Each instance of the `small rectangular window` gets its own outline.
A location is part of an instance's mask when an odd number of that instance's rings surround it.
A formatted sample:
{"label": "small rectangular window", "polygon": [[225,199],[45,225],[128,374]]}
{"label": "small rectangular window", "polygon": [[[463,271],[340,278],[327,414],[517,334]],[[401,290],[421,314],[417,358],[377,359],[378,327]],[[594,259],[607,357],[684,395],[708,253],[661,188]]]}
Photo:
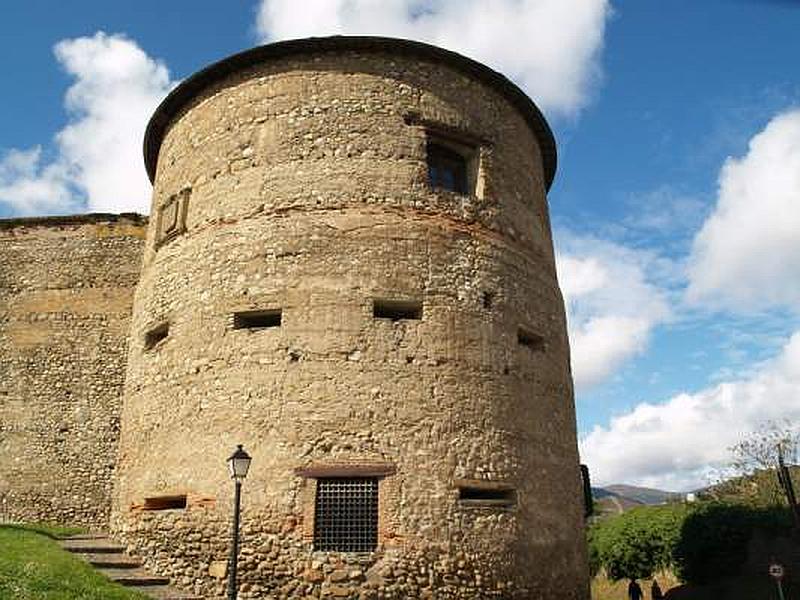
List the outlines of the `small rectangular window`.
{"label": "small rectangular window", "polygon": [[544,338],[537,334],[532,333],[524,329],[520,328],[518,331],[517,337],[519,345],[527,347],[533,351],[540,352],[545,350]]}
{"label": "small rectangular window", "polygon": [[145,498],[143,510],[154,510],[186,509],[187,503],[187,497],[184,493],[183,495],[177,495],[153,497]]}
{"label": "small rectangular window", "polygon": [[428,185],[435,190],[445,190],[465,195],[476,195],[476,184],[478,179],[479,165],[479,144],[464,132],[451,131],[434,129],[426,129],[426,160],[428,175]]}
{"label": "small rectangular window", "polygon": [[282,309],[272,309],[272,310],[241,312],[234,314],[234,318],[233,325],[234,329],[260,329],[276,327],[280,327],[282,319]]}
{"label": "small rectangular window", "polygon": [[468,194],[468,161],[466,157],[452,148],[430,140],[427,145],[428,184],[433,188],[438,188],[464,194]]}
{"label": "small rectangular window", "polygon": [[374,318],[389,319],[393,321],[404,320],[420,320],[422,317],[422,302],[413,300],[391,300],[375,299],[373,302],[373,314]]}
{"label": "small rectangular window", "polygon": [[516,502],[516,490],[506,485],[499,485],[488,482],[478,482],[472,485],[459,485],[459,502],[466,505],[505,506],[513,506]]}
{"label": "small rectangular window", "polygon": [[317,480],[314,526],[314,549],[322,551],[357,552],[371,552],[377,548],[378,516],[378,478],[322,478]]}
{"label": "small rectangular window", "polygon": [[144,342],[145,350],[149,350],[155,347],[160,342],[168,337],[169,333],[169,323],[163,323],[150,330],[145,334],[145,340]]}

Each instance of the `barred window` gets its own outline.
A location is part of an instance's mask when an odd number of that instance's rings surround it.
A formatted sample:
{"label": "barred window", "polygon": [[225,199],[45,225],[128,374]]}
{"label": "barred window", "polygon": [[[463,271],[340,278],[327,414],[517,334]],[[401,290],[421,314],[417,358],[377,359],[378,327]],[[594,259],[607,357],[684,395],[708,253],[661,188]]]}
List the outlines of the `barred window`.
{"label": "barred window", "polygon": [[317,482],[314,531],[314,549],[324,551],[357,552],[373,552],[377,545],[378,499],[378,478],[319,478]]}

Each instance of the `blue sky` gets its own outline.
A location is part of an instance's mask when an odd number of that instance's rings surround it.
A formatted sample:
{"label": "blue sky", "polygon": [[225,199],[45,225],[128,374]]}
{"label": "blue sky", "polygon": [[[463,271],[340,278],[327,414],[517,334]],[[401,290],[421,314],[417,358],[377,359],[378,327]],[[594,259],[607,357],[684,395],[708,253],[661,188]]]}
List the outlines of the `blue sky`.
{"label": "blue sky", "polygon": [[163,95],[182,78],[224,56],[265,41],[337,33],[361,33],[410,37],[443,45],[489,64],[515,80],[542,107],[557,136],[560,168],[549,198],[559,258],[559,275],[568,303],[581,451],[599,483],[626,482],[690,490],[726,466],[729,446],[767,421],[800,421],[800,69],[800,2],[769,0],[617,0],[309,0],[303,4],[286,0],[110,3],[97,1],[62,3],[31,0],[7,2],[0,28],[0,65],[5,73],[0,118],[0,216],[144,209],[149,198],[139,149],[145,121]]}

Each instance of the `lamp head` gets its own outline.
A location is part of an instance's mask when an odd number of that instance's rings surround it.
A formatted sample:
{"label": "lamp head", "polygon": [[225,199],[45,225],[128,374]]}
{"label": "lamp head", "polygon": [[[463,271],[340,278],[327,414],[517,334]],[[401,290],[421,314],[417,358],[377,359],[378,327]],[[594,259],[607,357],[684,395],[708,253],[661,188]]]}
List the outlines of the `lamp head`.
{"label": "lamp head", "polygon": [[227,460],[232,480],[241,481],[245,479],[247,475],[252,458],[243,449],[243,447],[240,443],[235,451]]}

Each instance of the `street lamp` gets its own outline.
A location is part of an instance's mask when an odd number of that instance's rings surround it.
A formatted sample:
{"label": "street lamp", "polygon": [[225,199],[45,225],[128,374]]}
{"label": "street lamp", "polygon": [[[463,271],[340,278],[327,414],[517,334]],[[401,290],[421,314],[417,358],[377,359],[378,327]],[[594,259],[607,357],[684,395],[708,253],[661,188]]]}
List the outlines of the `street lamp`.
{"label": "street lamp", "polygon": [[243,450],[243,446],[239,444],[236,450],[227,460],[231,477],[235,483],[234,510],[234,516],[232,532],[232,544],[230,558],[230,563],[228,589],[228,600],[236,600],[237,596],[237,568],[239,537],[240,503],[241,489],[242,482],[246,477],[251,461],[251,457]]}

